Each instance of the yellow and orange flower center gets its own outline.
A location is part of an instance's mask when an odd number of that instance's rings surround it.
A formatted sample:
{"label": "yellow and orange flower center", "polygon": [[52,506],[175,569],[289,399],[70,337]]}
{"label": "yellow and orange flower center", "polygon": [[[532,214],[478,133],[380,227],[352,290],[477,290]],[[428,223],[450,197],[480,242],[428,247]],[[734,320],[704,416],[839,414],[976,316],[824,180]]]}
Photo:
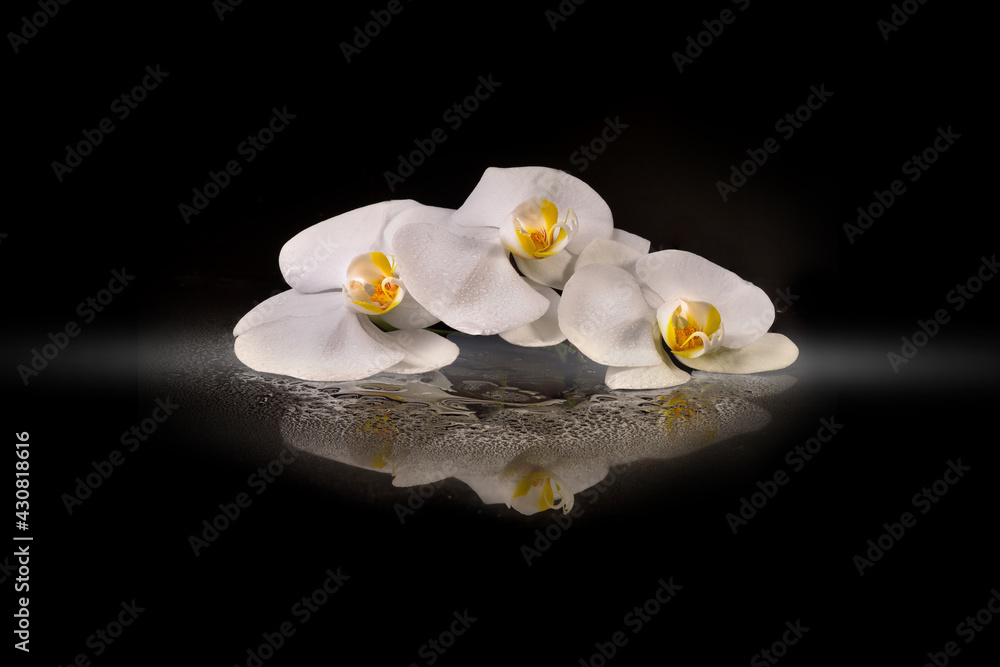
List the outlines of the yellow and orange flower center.
{"label": "yellow and orange flower center", "polygon": [[720,312],[711,304],[706,302],[691,301],[680,299],[678,304],[663,321],[663,307],[658,314],[660,329],[668,348],[676,355],[689,358],[695,358],[712,351],[721,346],[724,333]]}
{"label": "yellow and orange flower center", "polygon": [[558,207],[551,201],[539,198],[531,198],[520,204],[511,214],[511,224],[518,244],[508,244],[508,250],[522,257],[539,259],[556,254],[570,241],[579,224],[575,212],[571,209],[567,209],[565,219],[561,224],[558,220],[559,214]]}
{"label": "yellow and orange flower center", "polygon": [[359,255],[352,260],[348,267],[344,290],[350,302],[366,313],[381,314],[389,311],[401,301],[405,293],[394,259],[380,252],[371,252]]}
{"label": "yellow and orange flower center", "polygon": [[699,330],[696,325],[689,324],[681,329],[675,329],[674,332],[677,341],[682,341],[676,351],[683,351],[692,350],[699,347],[703,347],[704,343],[701,337],[692,335]]}
{"label": "yellow and orange flower center", "polygon": [[357,280],[351,280],[348,285],[348,289],[353,292],[361,290],[366,292],[367,301],[377,304],[383,309],[389,306],[395,298],[398,291],[398,286],[392,283],[363,283]]}

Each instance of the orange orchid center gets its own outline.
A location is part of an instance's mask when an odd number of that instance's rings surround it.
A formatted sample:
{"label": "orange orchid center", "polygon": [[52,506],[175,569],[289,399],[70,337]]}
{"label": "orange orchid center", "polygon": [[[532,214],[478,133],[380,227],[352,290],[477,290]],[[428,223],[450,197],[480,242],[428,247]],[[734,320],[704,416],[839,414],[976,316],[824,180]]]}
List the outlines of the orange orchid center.
{"label": "orange orchid center", "polygon": [[689,358],[695,358],[719,348],[722,343],[724,332],[721,316],[718,310],[710,303],[680,299],[679,303],[673,310],[664,322],[658,317],[661,333],[669,349],[676,355]]}
{"label": "orange orchid center", "polygon": [[360,254],[352,260],[348,267],[344,290],[350,301],[362,311],[374,314],[383,314],[398,305],[405,293],[394,258],[378,251]]}
{"label": "orange orchid center", "polygon": [[511,215],[511,223],[517,243],[508,244],[508,250],[522,257],[530,259],[539,259],[551,256],[563,249],[575,233],[579,224],[575,212],[571,209],[566,209],[565,219],[560,224],[558,207],[552,201],[535,197],[527,200],[516,207]]}

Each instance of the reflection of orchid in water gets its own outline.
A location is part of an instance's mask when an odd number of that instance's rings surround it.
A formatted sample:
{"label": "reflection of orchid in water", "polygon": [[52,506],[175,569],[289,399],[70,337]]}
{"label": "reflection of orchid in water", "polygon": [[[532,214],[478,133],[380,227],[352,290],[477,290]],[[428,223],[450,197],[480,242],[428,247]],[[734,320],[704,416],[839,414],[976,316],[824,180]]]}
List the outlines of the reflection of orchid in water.
{"label": "reflection of orchid in water", "polygon": [[472,471],[468,465],[465,470],[457,472],[455,476],[473,488],[485,504],[503,504],[525,515],[529,515],[555,508],[565,514],[572,512],[575,502],[575,494],[601,481],[608,474],[608,466],[595,461],[588,461],[584,466],[572,458],[554,457],[546,453],[544,448],[537,447],[525,450],[513,458],[500,470],[492,474],[483,474]]}
{"label": "reflection of orchid in water", "polygon": [[357,427],[355,432],[360,435],[371,433],[375,433],[382,444],[371,459],[370,466],[377,469],[383,469],[390,464],[394,475],[395,467],[393,460],[393,447],[395,438],[399,431],[397,427],[393,424],[388,410],[383,410],[366,418],[364,422]]}
{"label": "reflection of orchid in water", "polygon": [[[443,372],[411,376],[386,374],[364,382],[297,384],[288,387],[286,416],[280,426],[283,439],[298,450],[392,476],[392,487],[414,487],[437,483],[449,477],[465,482],[485,504],[504,506],[524,515],[550,510],[572,511],[580,493],[599,486],[612,468],[623,469],[653,461],[683,456],[762,427],[771,417],[760,405],[795,382],[789,376],[717,375],[696,373],[684,387],[665,393],[608,392],[598,380],[600,367],[588,361],[574,371],[558,365],[574,377],[573,400],[537,397],[535,403],[518,403],[507,400],[522,387],[539,386],[532,375],[551,356],[554,368],[561,362],[553,350],[536,350],[532,365],[504,368],[504,362],[518,348],[505,345],[497,353],[477,352],[479,367],[462,367],[461,391]],[[467,378],[485,373],[492,377],[498,368],[507,372],[507,385],[502,396],[496,396],[496,384],[483,379],[473,382]]]}
{"label": "reflection of orchid in water", "polygon": [[664,419],[664,428],[669,435],[686,421],[695,418],[699,410],[699,405],[693,397],[684,392],[679,392],[675,394],[658,397],[657,401]]}
{"label": "reflection of orchid in water", "polygon": [[563,513],[569,513],[574,505],[573,496],[559,477],[543,469],[539,469],[523,475],[515,488],[508,506],[514,507],[524,514],[528,514],[549,509],[562,509]]}

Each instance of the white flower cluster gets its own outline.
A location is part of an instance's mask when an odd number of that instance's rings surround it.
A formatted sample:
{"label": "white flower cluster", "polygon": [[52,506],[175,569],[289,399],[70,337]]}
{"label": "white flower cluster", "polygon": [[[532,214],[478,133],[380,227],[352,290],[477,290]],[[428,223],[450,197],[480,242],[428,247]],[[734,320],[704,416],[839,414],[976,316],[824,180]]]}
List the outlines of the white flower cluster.
{"label": "white flower cluster", "polygon": [[458,346],[426,328],[438,322],[470,335],[498,335],[514,345],[541,347],[568,341],[594,361],[608,366],[605,383],[612,389],[666,388],[684,383],[690,375],[672,362],[672,354],[690,368],[723,373],[748,373],[785,368],[797,358],[798,348],[782,334],[766,333],[774,319],[774,307],[762,290],[733,273],[690,252],[672,250],[649,253],[649,241],[615,227],[609,206],[591,187],[563,171],[543,167],[489,168],[461,207],[454,210],[423,205],[411,200],[392,200],[356,209],[313,225],[289,240],[279,254],[279,266],[290,289],[254,307],[234,328],[236,357],[252,369],[310,380],[355,381],[381,372],[418,373],[441,368],[457,359]]}

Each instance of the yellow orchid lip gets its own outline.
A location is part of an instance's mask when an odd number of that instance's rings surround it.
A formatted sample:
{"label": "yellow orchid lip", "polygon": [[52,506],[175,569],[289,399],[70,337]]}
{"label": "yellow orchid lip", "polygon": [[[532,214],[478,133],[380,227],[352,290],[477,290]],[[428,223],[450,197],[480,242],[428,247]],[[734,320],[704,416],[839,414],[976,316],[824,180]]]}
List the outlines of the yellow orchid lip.
{"label": "yellow orchid lip", "polygon": [[563,249],[575,233],[579,225],[575,212],[571,209],[566,209],[566,215],[563,223],[558,221],[559,212],[557,205],[546,199],[534,197],[523,202],[514,209],[511,215],[511,221],[519,246],[507,248],[522,257],[539,259],[551,256]]}
{"label": "yellow orchid lip", "polygon": [[388,256],[380,252],[374,251],[356,256],[350,263],[347,270],[347,280],[344,286],[344,291],[351,303],[364,312],[382,315],[398,305],[405,295],[405,289],[400,279],[394,257]]}
{"label": "yellow orchid lip", "polygon": [[669,349],[676,355],[688,358],[695,358],[715,350],[721,346],[724,335],[724,329],[719,311],[711,303],[678,299],[679,303],[667,319],[666,323],[660,322],[661,333]]}
{"label": "yellow orchid lip", "polygon": [[574,505],[574,494],[565,492],[565,484],[556,476],[544,470],[536,470],[522,477],[515,489],[511,499],[512,501],[520,497],[527,496],[526,500],[537,503],[537,511],[544,511],[548,509],[562,509],[563,513],[568,513]]}

